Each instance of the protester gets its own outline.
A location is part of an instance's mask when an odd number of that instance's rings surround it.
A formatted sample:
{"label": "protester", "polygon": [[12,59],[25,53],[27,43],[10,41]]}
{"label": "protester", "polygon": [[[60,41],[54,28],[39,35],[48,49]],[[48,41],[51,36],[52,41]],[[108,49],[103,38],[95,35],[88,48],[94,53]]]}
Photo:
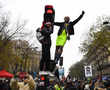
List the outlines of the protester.
{"label": "protester", "polygon": [[64,17],[64,22],[54,22],[54,25],[61,27],[60,28],[58,32],[58,36],[56,41],[56,45],[55,58],[54,59],[57,64],[58,62],[58,61],[63,51],[63,48],[67,40],[70,40],[70,35],[74,35],[74,31],[73,27],[83,16],[85,12],[83,10],[82,13],[77,19],[72,22],[70,22],[70,17],[68,16]]}
{"label": "protester", "polygon": [[27,84],[28,84],[29,88],[29,90],[35,90],[35,82],[32,77],[32,76],[28,74],[25,76],[24,83]]}
{"label": "protester", "polygon": [[[46,22],[43,27],[44,28],[38,29],[37,28],[37,33],[40,32],[41,36],[40,35],[40,40],[39,41],[41,42],[42,46],[42,57],[40,63],[40,71],[49,71],[50,68],[49,65],[51,58],[50,54],[51,42],[51,36],[49,36],[53,33],[52,24],[51,22]],[[38,38],[39,38],[39,37],[38,36]]]}
{"label": "protester", "polygon": [[19,87],[17,79],[15,79],[15,77],[11,79],[10,84],[11,90],[19,90],[20,87]]}
{"label": "protester", "polygon": [[54,84],[54,89],[57,90],[61,90],[61,87],[59,82],[57,81],[55,85]]}

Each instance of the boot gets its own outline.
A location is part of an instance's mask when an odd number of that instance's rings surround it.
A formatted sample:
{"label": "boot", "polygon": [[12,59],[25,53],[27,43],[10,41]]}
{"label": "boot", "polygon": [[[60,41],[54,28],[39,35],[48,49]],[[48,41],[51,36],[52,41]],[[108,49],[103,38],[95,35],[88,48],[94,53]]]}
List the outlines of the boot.
{"label": "boot", "polygon": [[57,53],[55,55],[55,59],[54,60],[57,65],[60,58],[61,54]]}

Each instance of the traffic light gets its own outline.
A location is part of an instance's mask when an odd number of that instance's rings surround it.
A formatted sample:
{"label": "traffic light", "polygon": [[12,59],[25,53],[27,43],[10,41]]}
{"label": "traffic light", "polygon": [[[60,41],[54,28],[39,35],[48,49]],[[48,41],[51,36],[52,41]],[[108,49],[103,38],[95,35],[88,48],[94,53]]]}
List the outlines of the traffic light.
{"label": "traffic light", "polygon": [[52,22],[53,24],[55,16],[55,11],[52,5],[46,5],[45,8],[44,18],[44,22]]}
{"label": "traffic light", "polygon": [[41,76],[41,80],[44,81],[45,79],[45,77],[43,76]]}
{"label": "traffic light", "polygon": [[63,57],[60,57],[60,60],[59,65],[62,66],[63,66]]}

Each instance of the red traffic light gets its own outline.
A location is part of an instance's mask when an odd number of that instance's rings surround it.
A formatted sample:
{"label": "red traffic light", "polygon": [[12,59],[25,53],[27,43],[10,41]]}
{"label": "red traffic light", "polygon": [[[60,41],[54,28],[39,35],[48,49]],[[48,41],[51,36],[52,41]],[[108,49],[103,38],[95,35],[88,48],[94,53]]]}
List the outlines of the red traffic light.
{"label": "red traffic light", "polygon": [[44,82],[45,78],[44,76],[43,76],[41,76],[41,80],[43,80]]}
{"label": "red traffic light", "polygon": [[53,12],[53,11],[49,9],[50,10],[47,10],[48,15],[49,14],[52,14]]}

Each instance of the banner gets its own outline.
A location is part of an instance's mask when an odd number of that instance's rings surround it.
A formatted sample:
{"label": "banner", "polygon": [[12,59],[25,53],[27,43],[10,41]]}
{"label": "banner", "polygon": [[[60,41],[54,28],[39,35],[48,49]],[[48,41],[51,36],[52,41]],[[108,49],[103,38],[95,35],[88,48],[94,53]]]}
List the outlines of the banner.
{"label": "banner", "polygon": [[85,68],[85,77],[92,77],[92,69],[91,65],[83,67]]}

